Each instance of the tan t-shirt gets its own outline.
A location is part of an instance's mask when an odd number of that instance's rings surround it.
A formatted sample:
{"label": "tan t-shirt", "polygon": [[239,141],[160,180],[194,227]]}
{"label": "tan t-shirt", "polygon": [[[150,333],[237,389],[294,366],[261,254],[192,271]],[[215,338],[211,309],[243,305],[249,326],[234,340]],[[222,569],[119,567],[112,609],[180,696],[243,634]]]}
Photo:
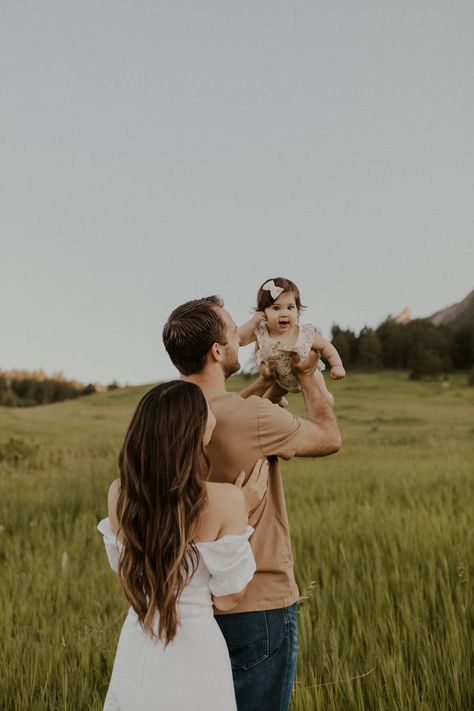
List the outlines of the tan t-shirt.
{"label": "tan t-shirt", "polygon": [[268,488],[265,497],[250,518],[249,523],[256,529],[250,540],[258,569],[244,596],[232,613],[274,609],[289,606],[297,600],[299,595],[293,572],[293,560],[287,514],[278,457],[290,460],[295,454],[301,420],[287,411],[265,399],[254,396],[244,399],[235,393],[225,393],[209,400],[217,423],[207,450],[211,463],[210,481],[232,483],[243,469],[248,476],[257,460],[268,456],[270,466]]}

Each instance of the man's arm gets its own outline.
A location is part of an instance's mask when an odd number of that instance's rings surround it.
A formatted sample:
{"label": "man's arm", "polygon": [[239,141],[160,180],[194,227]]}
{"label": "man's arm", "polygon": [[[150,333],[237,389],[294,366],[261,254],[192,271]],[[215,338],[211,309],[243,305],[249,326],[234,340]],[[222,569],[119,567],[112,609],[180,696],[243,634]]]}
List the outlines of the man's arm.
{"label": "man's arm", "polygon": [[305,360],[301,361],[296,353],[292,354],[293,360],[293,369],[300,385],[305,402],[307,414],[307,419],[301,419],[301,425],[299,429],[295,455],[300,456],[318,457],[335,453],[340,450],[342,443],[341,435],[334,412],[319,388],[314,376],[319,358],[317,353],[312,350]]}
{"label": "man's arm", "polygon": [[253,395],[257,396],[262,397],[267,393],[273,384],[274,380],[269,380],[261,375],[258,379],[239,392],[240,397],[245,399]]}
{"label": "man's arm", "polygon": [[260,374],[259,378],[248,386],[239,392],[240,397],[245,399],[253,395],[261,397],[266,397],[270,399],[275,385],[275,370],[273,361],[269,361],[268,365],[263,362],[261,363],[259,368]]}
{"label": "man's arm", "polygon": [[248,386],[239,392],[240,397],[245,399],[253,395],[260,397],[264,397],[274,403],[279,403],[281,399],[288,391],[284,389],[274,380],[275,374],[271,360],[269,366],[263,363],[260,366],[260,377]]}
{"label": "man's arm", "polygon": [[303,419],[292,414],[288,411],[262,398],[258,414],[258,436],[262,454],[267,457],[276,456],[287,459],[297,456],[319,457],[335,453],[341,448],[341,437],[334,413],[318,385],[314,374],[317,368],[319,354],[312,350],[304,361],[300,361],[298,353],[293,355],[293,369],[300,383],[306,406],[307,418]]}

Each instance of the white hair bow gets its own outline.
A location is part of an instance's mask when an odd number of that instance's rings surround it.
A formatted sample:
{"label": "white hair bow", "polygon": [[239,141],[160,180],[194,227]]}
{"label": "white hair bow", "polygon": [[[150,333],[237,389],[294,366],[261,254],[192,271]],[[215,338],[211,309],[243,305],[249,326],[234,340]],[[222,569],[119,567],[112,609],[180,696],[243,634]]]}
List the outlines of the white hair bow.
{"label": "white hair bow", "polygon": [[272,280],[268,280],[262,287],[263,291],[264,290],[270,291],[271,295],[274,300],[278,298],[284,290],[284,288],[275,285],[274,281]]}

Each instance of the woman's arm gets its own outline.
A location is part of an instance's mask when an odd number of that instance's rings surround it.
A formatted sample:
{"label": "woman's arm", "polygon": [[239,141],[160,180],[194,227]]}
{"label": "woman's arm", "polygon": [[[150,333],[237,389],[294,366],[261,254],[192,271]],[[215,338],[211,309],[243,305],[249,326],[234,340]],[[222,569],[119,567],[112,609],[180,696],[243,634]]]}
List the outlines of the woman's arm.
{"label": "woman's arm", "polygon": [[[226,487],[223,497],[221,492],[220,509],[223,515],[222,525],[219,534],[219,539],[225,535],[239,535],[245,530],[248,520],[248,514],[244,495],[241,489],[237,487]],[[229,611],[235,608],[245,593],[247,585],[241,591],[231,594],[218,596],[212,595],[213,604],[216,609],[222,611]]]}
{"label": "woman's arm", "polygon": [[341,379],[345,377],[346,372],[343,366],[342,360],[336,348],[326,339],[315,332],[312,345],[312,349],[320,352],[330,365],[330,377],[333,379]]}
{"label": "woman's arm", "polygon": [[111,527],[116,536],[120,527],[117,515],[117,503],[120,491],[120,481],[117,477],[117,479],[113,481],[109,488],[108,493],[108,515],[110,522]]}

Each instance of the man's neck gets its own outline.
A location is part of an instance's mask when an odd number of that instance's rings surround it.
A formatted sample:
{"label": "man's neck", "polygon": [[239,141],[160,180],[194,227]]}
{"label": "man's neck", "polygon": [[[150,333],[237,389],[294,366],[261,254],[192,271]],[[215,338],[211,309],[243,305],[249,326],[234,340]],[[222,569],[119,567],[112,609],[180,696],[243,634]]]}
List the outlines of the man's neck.
{"label": "man's neck", "polygon": [[198,374],[186,375],[181,375],[182,380],[196,384],[201,388],[206,398],[209,399],[225,394],[226,390],[224,373],[220,367],[214,368],[206,368]]}

